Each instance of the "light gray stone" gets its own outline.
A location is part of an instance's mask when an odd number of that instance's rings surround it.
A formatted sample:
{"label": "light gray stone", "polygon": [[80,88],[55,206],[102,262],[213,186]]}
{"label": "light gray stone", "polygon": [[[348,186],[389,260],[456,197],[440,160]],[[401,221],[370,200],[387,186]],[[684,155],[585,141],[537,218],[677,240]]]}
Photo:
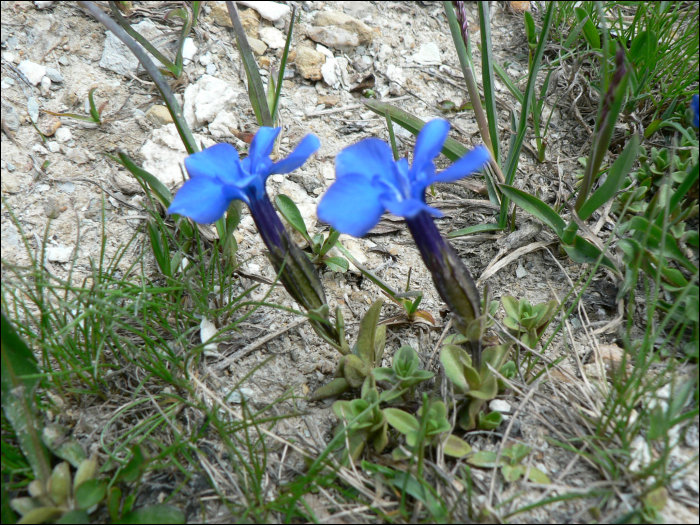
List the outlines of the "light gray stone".
{"label": "light gray stone", "polygon": [[54,136],[56,140],[60,143],[66,143],[72,140],[72,134],[69,128],[61,126],[57,129]]}
{"label": "light gray stone", "polygon": [[392,81],[390,85],[390,93],[393,95],[398,96],[402,94],[403,90],[401,86],[403,86],[405,81],[405,77],[404,72],[401,68],[391,64],[387,67],[386,76]]}
{"label": "light gray stone", "polygon": [[19,116],[13,107],[9,105],[2,105],[2,119],[4,120],[5,124],[11,131],[15,132],[20,128],[20,123]]}
{"label": "light gray stone", "polygon": [[64,80],[61,74],[58,70],[54,68],[50,67],[46,68],[46,75],[52,82],[57,83],[62,83]]}
{"label": "light gray stone", "polygon": [[[129,76],[129,73],[135,73],[139,66],[139,61],[127,47],[111,31],[107,31],[103,53],[99,65],[104,68],[121,75]],[[156,27],[154,23],[149,19],[145,19],[132,27],[146,39],[151,41],[162,34],[162,31]],[[154,64],[159,63],[154,60]]]}
{"label": "light gray stone", "polygon": [[256,10],[261,16],[263,18],[272,22],[277,27],[284,26],[285,17],[288,15],[291,9],[287,5],[269,1],[237,1],[237,3]]}
{"label": "light gray stone", "polygon": [[38,102],[35,97],[29,97],[27,103],[27,110],[30,118],[34,123],[38,122],[39,111],[39,107]]}
{"label": "light gray stone", "polygon": [[312,40],[328,47],[332,47],[338,49],[346,49],[358,46],[359,40],[357,35],[339,27],[335,26],[328,26],[324,27],[312,27],[307,32],[307,36]]}
{"label": "light gray stone", "polygon": [[234,136],[230,129],[236,130],[238,126],[237,121],[233,113],[226,111],[221,111],[216,117],[212,123],[207,127],[212,135],[217,138],[230,137]]}
{"label": "light gray stone", "polygon": [[258,56],[262,56],[267,50],[267,45],[262,41],[258,39],[250,37],[248,38],[248,42],[252,49],[254,54]]}

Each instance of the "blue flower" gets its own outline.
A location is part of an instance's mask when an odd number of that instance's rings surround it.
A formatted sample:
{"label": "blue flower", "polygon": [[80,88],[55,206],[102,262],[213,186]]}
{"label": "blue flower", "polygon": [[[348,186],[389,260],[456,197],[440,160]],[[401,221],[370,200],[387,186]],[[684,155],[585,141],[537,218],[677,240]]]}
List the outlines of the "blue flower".
{"label": "blue flower", "polygon": [[366,139],[341,151],[336,158],[336,182],[330,187],[319,204],[317,212],[319,219],[331,225],[339,231],[361,238],[377,224],[385,210],[405,218],[411,218],[423,211],[438,217],[443,216],[440,211],[427,205],[425,201],[425,189],[434,182],[453,182],[480,170],[491,157],[485,146],[479,146],[460,159],[445,171],[436,174],[433,161],[440,152],[447,137],[449,123],[438,118],[427,123],[418,136],[414,153],[414,160],[410,170],[406,158],[394,162],[390,147],[384,142],[375,138]]}
{"label": "blue flower", "polygon": [[699,125],[700,118],[699,116],[700,112],[700,108],[699,95],[697,94],[692,97],[691,106],[693,114],[693,126],[697,128]]}
{"label": "blue flower", "polygon": [[187,216],[199,223],[212,223],[220,219],[228,208],[232,200],[239,199],[249,205],[265,196],[265,183],[268,175],[288,173],[302,166],[306,161],[321,146],[318,138],[313,135],[307,135],[289,156],[274,164],[269,157],[280,128],[261,127],[252,141],[248,157],[241,161],[235,148],[229,144],[217,144],[185,158],[185,166],[190,178],[177,193],[169,208],[168,212]]}

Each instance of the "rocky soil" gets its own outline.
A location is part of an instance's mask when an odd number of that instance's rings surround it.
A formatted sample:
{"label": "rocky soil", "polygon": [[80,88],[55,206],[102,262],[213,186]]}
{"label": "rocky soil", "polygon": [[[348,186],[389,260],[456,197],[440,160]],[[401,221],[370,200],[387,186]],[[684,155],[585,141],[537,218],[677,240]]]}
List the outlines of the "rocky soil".
{"label": "rocky soil", "polygon": [[[144,194],[128,173],[101,154],[120,148],[174,190],[183,183],[181,164],[186,154],[171,119],[151,81],[122,44],[73,2],[2,2],[2,264],[27,265],[29,257],[8,213],[12,209],[35,250],[50,222],[46,269],[63,278],[80,233],[79,253],[72,278],[79,283],[90,274],[90,259],[99,256],[103,189],[109,258],[146,218]],[[334,179],[334,156],[343,148],[369,136],[388,140],[386,122],[363,105],[362,87],[370,86],[380,100],[396,100],[396,105],[423,119],[446,118],[453,124],[451,136],[468,147],[479,143],[478,127],[471,111],[442,113],[437,104],[449,100],[459,107],[468,99],[441,2],[297,2],[299,17],[283,88],[280,116],[283,133],[278,155],[287,155],[308,132],[321,138],[321,151],[290,176],[274,175],[268,183],[270,195],[286,194],[298,204],[310,234],[326,230],[314,214],[319,198]],[[279,310],[261,308],[202,362],[202,373],[212,391],[222,394],[273,353],[276,357],[247,380],[245,393],[256,406],[263,407],[291,388],[302,397],[332,379],[338,357],[300,318]],[[205,146],[226,140],[244,151],[246,138],[258,128],[246,91],[246,79],[224,2],[207,2],[187,45],[185,72],[176,90],[196,139]],[[518,223],[530,233],[514,245],[501,234],[465,237],[452,242],[481,286],[488,283],[496,299],[506,294],[528,298],[533,305],[554,298],[563,299],[585,268],[559,256],[548,232],[519,210]],[[420,354],[424,365],[438,371],[437,347],[449,317],[403,223],[387,218],[365,239],[340,238],[355,257],[397,289],[402,289],[411,270],[411,288],[425,293],[421,307],[432,314],[436,324],[390,324],[384,366],[399,347],[410,343]],[[570,194],[580,156],[586,156],[588,135],[572,113],[565,96],[553,111],[546,162],[537,163],[529,137],[522,153],[515,185],[553,204]],[[576,376],[578,357],[584,367],[592,364],[591,336],[602,345],[615,345],[621,325],[608,326],[617,317],[617,305],[606,299],[616,291],[612,277],[600,270],[584,307],[572,314],[566,346],[561,339],[548,348],[549,358],[567,355],[562,366]],[[534,464],[559,483],[557,491],[584,487],[600,479],[600,473],[581,462],[567,469],[574,457],[544,440],[551,433],[536,416],[543,399],[522,406],[512,436],[535,447]],[[443,232],[496,221],[496,211],[483,194],[482,180],[476,179],[453,185],[438,185],[428,201],[446,214],[438,223]],[[264,79],[278,66],[289,24],[287,4],[267,5],[262,14],[240,2],[241,17]],[[498,60],[516,80],[527,72],[527,48],[521,14],[510,5],[524,2],[492,2],[494,51]],[[322,276],[331,310],[340,304],[352,337],[367,306],[384,295],[352,268],[345,274],[326,271]],[[278,435],[328,441],[336,421],[330,401],[313,404],[300,401],[296,406],[309,415],[280,421],[274,430]],[[150,2],[134,2],[136,9],[129,22],[161,50],[172,51],[180,28],[162,19],[167,9]],[[250,214],[245,210],[237,235],[244,274],[275,280]],[[541,522],[588,518],[582,502],[562,502],[548,515],[540,510],[516,519]],[[88,451],[97,441],[91,429],[106,424],[110,413],[92,410],[74,431]],[[87,93],[95,87],[96,104],[104,106],[102,125],[52,116],[45,111],[88,114]],[[497,80],[501,99],[501,143],[508,144],[509,108],[518,104]],[[533,487],[507,505],[518,508],[541,497],[544,489]],[[227,357],[275,332],[280,334],[233,363]],[[411,134],[396,126],[400,154],[411,154],[414,142]],[[697,462],[694,472],[675,489],[697,498]],[[293,309],[296,305],[280,287],[267,300]],[[478,435],[467,438],[475,448],[496,448],[499,442]],[[523,488],[517,484],[499,487],[496,501],[505,501]],[[467,3],[472,38],[479,39],[476,5]],[[523,399],[514,393],[500,400],[511,414]],[[497,261],[525,246],[508,264],[483,276]],[[381,318],[390,320],[401,312],[388,300]],[[680,465],[692,455],[692,442],[674,461]],[[252,297],[261,300],[269,290],[262,285]],[[255,282],[241,276],[240,292]],[[488,486],[491,472],[477,472]],[[131,261],[126,257],[119,265],[126,271]],[[594,337],[589,331],[608,327]],[[158,273],[149,255],[153,276]]]}

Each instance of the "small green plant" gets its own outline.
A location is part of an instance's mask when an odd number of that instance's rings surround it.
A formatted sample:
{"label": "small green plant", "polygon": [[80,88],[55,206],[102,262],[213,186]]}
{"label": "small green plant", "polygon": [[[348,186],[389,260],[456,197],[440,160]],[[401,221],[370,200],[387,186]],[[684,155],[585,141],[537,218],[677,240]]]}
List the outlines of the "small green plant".
{"label": "small green plant", "polygon": [[383,301],[377,300],[368,310],[360,323],[359,331],[355,345],[350,349],[346,342],[342,315],[339,308],[336,312],[336,320],[340,333],[343,356],[340,358],[334,380],[320,388],[309,398],[314,401],[341,394],[351,389],[356,389],[361,387],[366,379],[381,360],[384,353],[386,338],[386,325],[378,326],[379,317]]}
{"label": "small green plant", "polygon": [[498,465],[506,482],[512,483],[526,476],[528,480],[536,483],[545,484],[552,483],[546,474],[536,467],[522,464],[523,460],[528,456],[532,449],[528,446],[520,443],[516,443],[510,447],[504,448],[499,459],[497,452],[487,451],[480,451],[467,458],[467,462],[475,467],[484,468],[493,468]]}
{"label": "small green plant", "polygon": [[362,386],[360,399],[356,399],[349,401],[336,401],[332,407],[333,412],[341,420],[335,432],[347,432],[347,436],[342,460],[345,464],[348,459],[357,460],[363,451],[366,444],[371,442],[376,453],[380,455],[389,442],[388,433],[387,418],[383,410],[379,406],[380,397],[374,377],[370,374],[365,379]]}
{"label": "small green plant", "polygon": [[463,440],[449,433],[452,429],[447,416],[447,408],[444,402],[439,399],[428,400],[427,395],[424,395],[423,403],[417,413],[418,418],[402,410],[395,408],[385,408],[384,412],[389,425],[405,436],[407,446],[410,453],[408,454],[400,448],[394,449],[393,454],[395,460],[405,459],[416,453],[420,449],[426,446],[441,444],[445,454],[460,458],[465,456],[471,452],[471,447]]}
{"label": "small green plant", "polygon": [[72,113],[58,113],[45,110],[41,110],[45,113],[60,117],[66,117],[74,119],[98,124],[102,124],[101,116],[104,109],[108,103],[108,101],[103,102],[98,108],[94,100],[94,93],[98,88],[93,86],[88,93],[88,98],[90,110],[90,117]]}
{"label": "small green plant", "polygon": [[514,296],[506,295],[501,300],[506,313],[503,323],[512,335],[523,342],[528,347],[533,348],[537,344],[550,320],[558,308],[558,304],[556,300],[551,300],[546,303],[542,303],[532,306],[526,298],[522,298],[519,302]]}
{"label": "small green plant", "polygon": [[420,359],[417,353],[411,346],[402,346],[394,355],[392,361],[392,368],[375,368],[371,371],[373,376],[377,381],[388,383],[392,389],[383,394],[383,401],[388,402],[402,395],[407,400],[412,399],[413,388],[420,383],[431,379],[435,374],[429,371],[419,369],[420,363]]}
{"label": "small green plant", "polygon": [[24,523],[42,523],[59,519],[64,523],[89,522],[88,514],[90,510],[104,500],[107,490],[107,481],[97,479],[98,469],[97,458],[93,458],[82,460],[71,481],[71,476],[69,463],[65,461],[55,466],[47,482],[37,479],[31,482],[28,487],[29,497],[22,497],[11,500],[10,505],[21,516]]}
{"label": "small green plant", "polygon": [[[498,380],[488,366],[500,372],[506,363],[507,356],[511,343],[485,348],[482,353],[482,362],[479,369],[474,367],[470,355],[458,344],[463,341],[458,335],[446,339],[446,344],[441,348],[440,359],[445,370],[445,374],[453,386],[456,396],[456,400],[460,402],[458,423],[464,430],[471,430],[476,428],[493,429],[501,423],[501,416],[497,411],[484,416],[479,413],[486,402],[495,398],[499,390]],[[506,371],[509,375],[513,372],[511,364]]]}

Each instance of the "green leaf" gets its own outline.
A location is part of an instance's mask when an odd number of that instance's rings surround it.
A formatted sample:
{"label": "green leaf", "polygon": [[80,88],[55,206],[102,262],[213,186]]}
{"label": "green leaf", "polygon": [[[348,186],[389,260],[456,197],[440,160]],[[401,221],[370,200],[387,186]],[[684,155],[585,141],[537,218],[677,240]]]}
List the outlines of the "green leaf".
{"label": "green leaf", "polygon": [[154,219],[147,220],[147,227],[152,250],[157,263],[162,273],[167,277],[172,277],[170,253],[168,242],[167,235],[161,233],[159,226]]}
{"label": "green leaf", "polygon": [[528,477],[532,482],[543,484],[551,484],[551,481],[547,475],[539,469],[535,467],[530,467]]}
{"label": "green leaf", "polygon": [[508,465],[504,464],[501,468],[502,473],[506,482],[514,482],[520,479],[525,473],[526,467],[523,465]]}
{"label": "green leaf", "polygon": [[51,424],[44,427],[42,431],[42,439],[45,445],[57,456],[67,461],[77,469],[87,457],[84,451],[76,439],[69,434],[68,429],[55,424]]}
{"label": "green leaf", "polygon": [[528,41],[533,48],[537,43],[537,34],[535,26],[534,19],[532,15],[528,10],[523,13],[526,34]]}
{"label": "green leaf", "polygon": [[443,523],[447,521],[447,510],[443,502],[431,492],[430,488],[425,481],[416,479],[413,475],[402,471],[398,471],[394,478],[388,480],[396,489],[403,491],[422,503],[432,515],[432,520],[438,523]]}
{"label": "green leaf", "polygon": [[[5,414],[15,432],[21,449],[32,468],[35,478],[46,482],[51,474],[49,456],[39,434],[39,425],[36,417],[34,396],[35,390],[39,382],[38,376],[39,370],[36,359],[32,352],[17,334],[14,328],[2,312],[1,340],[2,358],[1,377],[2,407]],[[35,376],[26,379],[21,376]]]}
{"label": "green leaf", "polygon": [[107,505],[110,516],[112,522],[116,522],[119,516],[119,509],[121,501],[122,496],[122,492],[120,488],[116,487],[112,487],[109,491],[107,501]]}
{"label": "green leaf", "polygon": [[478,390],[473,389],[465,393],[469,397],[486,401],[490,400],[495,398],[498,392],[498,384],[496,379],[493,375],[489,375],[486,379],[482,380]]}
{"label": "green leaf", "polygon": [[446,375],[450,381],[460,393],[466,393],[469,389],[469,385],[465,376],[465,366],[471,364],[471,360],[466,351],[459,347],[454,345],[446,345],[442,347],[440,354],[440,360],[445,370]]}
{"label": "green leaf", "polygon": [[91,115],[95,123],[100,123],[100,114],[95,104],[93,94],[97,88],[93,88],[89,90],[88,97]]}
{"label": "green leaf", "polygon": [[371,372],[374,377],[376,381],[382,381],[393,382],[396,378],[393,369],[389,368],[374,368]]}
{"label": "green leaf", "polygon": [[518,322],[520,316],[519,309],[519,302],[514,296],[506,295],[501,298],[501,301],[506,312],[506,315]]}
{"label": "green leaf", "polygon": [[238,14],[237,9],[233,2],[227,2],[227,6],[232,23],[237,45],[244,67],[248,81],[248,95],[259,125],[260,126],[274,127],[262,81],[260,76],[259,69]]}
{"label": "green leaf", "polygon": [[25,514],[20,521],[20,523],[35,524],[39,524],[54,520],[55,519],[63,514],[63,509],[56,507],[39,507]]}
{"label": "green leaf", "polygon": [[[583,263],[594,264],[603,253],[595,246],[588,241],[577,235],[575,238],[573,245],[560,244],[572,260],[578,263],[583,264]],[[602,257],[601,264],[611,269],[618,275],[621,274],[615,265],[607,256],[603,255]]]}
{"label": "green leaf", "polygon": [[121,471],[118,476],[118,478],[128,483],[133,483],[139,480],[146,466],[146,458],[141,445],[134,445],[131,450],[132,456],[130,460],[127,464]]}
{"label": "green leaf", "polygon": [[403,434],[408,434],[411,430],[416,431],[420,429],[420,423],[415,417],[399,409],[393,408],[385,408],[383,411],[389,424],[398,431]]}
{"label": "green leaf", "polygon": [[500,166],[500,147],[498,131],[498,114],[496,106],[496,96],[495,83],[493,71],[495,64],[492,48],[491,30],[490,7],[489,2],[478,2],[477,6],[479,14],[481,42],[482,66],[482,80],[484,92],[485,106],[488,121],[489,135],[493,150],[493,157]]}
{"label": "green leaf", "polygon": [[342,378],[336,378],[327,384],[317,389],[309,398],[310,401],[316,401],[324,399],[328,397],[337,396],[351,389],[350,385],[345,378],[341,377]]}
{"label": "green leaf", "polygon": [[494,69],[500,78],[504,83],[508,89],[518,102],[522,105],[524,99],[524,95],[511,79],[505,70],[501,66],[494,62]]}
{"label": "green leaf", "polygon": [[90,524],[90,519],[87,510],[71,510],[62,515],[56,523],[61,524]]}
{"label": "green leaf", "polygon": [[496,464],[497,453],[489,451],[479,451],[469,457],[466,461],[470,464],[476,467],[485,468],[493,468]]}
{"label": "green leaf", "polygon": [[280,212],[290,225],[298,232],[302,235],[307,242],[312,243],[312,242],[301,214],[293,200],[284,194],[280,194],[275,198],[275,202]]}
{"label": "green leaf", "polygon": [[323,261],[326,266],[331,270],[338,273],[345,273],[349,268],[349,264],[347,260],[342,257],[326,257]]}
{"label": "green leaf", "polygon": [[120,524],[185,524],[185,514],[177,508],[167,505],[153,505],[148,507],[142,508],[128,513],[115,523]]}
{"label": "green leaf", "polygon": [[611,167],[605,181],[585,202],[578,212],[579,218],[584,221],[590,217],[593,212],[615,196],[623,184],[637,158],[640,139],[639,135],[634,134],[628,142],[622,153],[620,154]]}
{"label": "green leaf", "polygon": [[276,90],[273,104],[271,108],[271,116],[273,123],[276,122],[277,110],[279,106],[279,101],[281,94],[284,79],[284,75],[288,58],[290,46],[292,39],[296,15],[296,6],[292,6],[291,16],[289,29],[281,59],[279,72],[277,82],[276,84],[277,88]]}
{"label": "green leaf", "polygon": [[467,443],[461,439],[451,434],[443,441],[444,453],[450,456],[454,457],[461,458],[472,452],[471,446]]}
{"label": "green leaf", "polygon": [[368,310],[360,323],[359,331],[356,344],[357,352],[357,356],[367,365],[371,371],[375,366],[375,340],[379,318],[383,302],[382,300],[376,300]]}
{"label": "green leaf", "polygon": [[[593,22],[589,18],[584,22],[583,31],[584,35],[589,45],[594,49],[601,49],[601,43],[600,36]],[[575,13],[578,20],[580,23],[589,16],[584,9],[580,7],[575,7]]]}
{"label": "green leaf", "polygon": [[508,185],[501,184],[499,187],[501,191],[523,209],[536,217],[552,228],[557,236],[561,238],[563,234],[566,224],[556,212],[545,203],[533,196],[523,191]]}
{"label": "green leaf", "polygon": [[[383,117],[388,113],[392,120],[416,136],[426,123],[423,120],[408,113],[385,102],[381,102],[373,100],[363,100],[363,103],[372,111]],[[467,148],[453,139],[448,137],[443,145],[442,152],[450,160],[455,161],[462,157],[468,152]]]}
{"label": "green leaf", "polygon": [[477,428],[481,430],[491,431],[497,428],[502,423],[503,419],[501,412],[494,411],[485,416],[483,412],[480,412],[477,416]]}
{"label": "green leaf", "polygon": [[[641,241],[648,231],[647,239],[647,246],[659,250],[663,233],[661,228],[655,224],[650,224],[646,218],[640,217],[634,217],[630,220],[629,227],[630,230],[637,230],[638,234],[634,236]],[[669,232],[666,232],[665,239],[664,254],[669,257],[677,261],[691,271],[697,271],[697,269],[681,251],[678,247],[677,242]]]}
{"label": "green leaf", "polygon": [[159,179],[140,167],[136,165],[134,161],[122,150],[117,150],[118,158],[111,155],[107,155],[112,159],[126,168],[134,177],[152,190],[157,200],[167,209],[170,205],[173,199],[172,193],[168,189]]}
{"label": "green leaf", "polygon": [[328,236],[324,242],[318,254],[323,257],[335,246],[341,234],[340,232],[332,228],[331,228],[329,232]]}
{"label": "green leaf", "polygon": [[107,487],[106,482],[98,479],[92,479],[84,482],[76,489],[75,494],[76,503],[80,509],[86,510],[102,501],[106,495]]}

